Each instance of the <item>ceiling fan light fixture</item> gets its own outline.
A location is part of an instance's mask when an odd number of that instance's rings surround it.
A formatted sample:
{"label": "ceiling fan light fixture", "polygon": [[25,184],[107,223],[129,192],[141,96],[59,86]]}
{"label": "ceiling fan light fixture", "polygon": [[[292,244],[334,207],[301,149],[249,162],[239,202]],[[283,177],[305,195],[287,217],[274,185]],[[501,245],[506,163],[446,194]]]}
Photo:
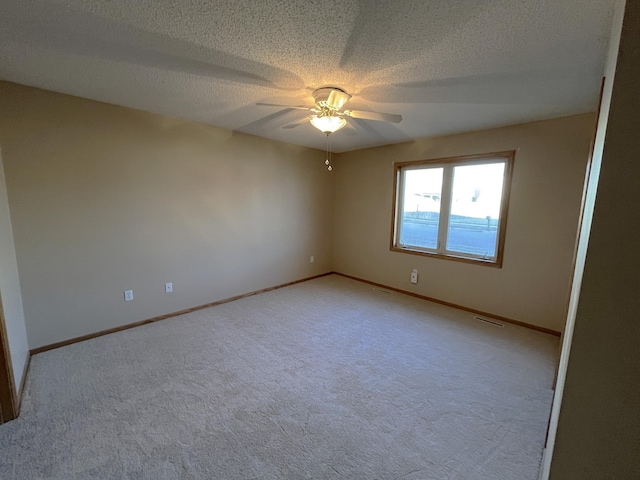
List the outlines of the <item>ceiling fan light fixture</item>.
{"label": "ceiling fan light fixture", "polygon": [[313,126],[322,132],[328,134],[333,133],[343,128],[346,124],[346,120],[339,116],[319,116],[315,115],[311,117],[310,122]]}

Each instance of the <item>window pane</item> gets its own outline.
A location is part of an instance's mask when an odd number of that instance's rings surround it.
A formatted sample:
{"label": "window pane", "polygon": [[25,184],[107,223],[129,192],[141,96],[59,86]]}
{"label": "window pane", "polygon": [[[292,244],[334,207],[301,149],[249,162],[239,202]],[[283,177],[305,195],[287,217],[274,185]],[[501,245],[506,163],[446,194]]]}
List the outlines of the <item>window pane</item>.
{"label": "window pane", "polygon": [[443,168],[430,168],[426,169],[404,171],[404,193],[400,244],[434,249],[437,247],[438,227],[440,212],[443,172]]}
{"label": "window pane", "polygon": [[447,250],[457,252],[473,254],[489,258],[495,257],[505,164],[500,162],[491,164],[459,166],[454,167],[453,176],[452,198],[447,241]]}

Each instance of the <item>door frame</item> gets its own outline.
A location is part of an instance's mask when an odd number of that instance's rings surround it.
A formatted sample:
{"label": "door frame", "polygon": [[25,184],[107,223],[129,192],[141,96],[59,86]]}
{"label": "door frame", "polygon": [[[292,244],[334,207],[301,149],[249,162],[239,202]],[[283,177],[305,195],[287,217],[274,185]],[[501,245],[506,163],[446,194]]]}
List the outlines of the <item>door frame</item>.
{"label": "door frame", "polygon": [[0,293],[0,424],[15,419],[18,413],[18,403],[14,377],[8,342],[2,298]]}

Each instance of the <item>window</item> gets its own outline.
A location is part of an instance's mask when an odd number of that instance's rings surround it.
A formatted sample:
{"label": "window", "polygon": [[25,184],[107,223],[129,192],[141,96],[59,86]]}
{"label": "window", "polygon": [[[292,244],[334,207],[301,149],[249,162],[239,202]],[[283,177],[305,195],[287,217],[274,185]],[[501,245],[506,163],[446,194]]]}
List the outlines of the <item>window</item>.
{"label": "window", "polygon": [[393,225],[391,250],[395,251],[446,258],[501,267],[504,245],[511,175],[515,151],[473,156],[395,163]]}

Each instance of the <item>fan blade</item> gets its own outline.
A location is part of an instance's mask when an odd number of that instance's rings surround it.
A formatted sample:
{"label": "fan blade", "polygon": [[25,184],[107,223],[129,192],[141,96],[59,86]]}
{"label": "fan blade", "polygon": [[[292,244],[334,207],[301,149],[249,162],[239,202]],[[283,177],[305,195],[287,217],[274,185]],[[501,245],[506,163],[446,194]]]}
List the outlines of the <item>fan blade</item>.
{"label": "fan blade", "polygon": [[313,111],[313,109],[309,107],[300,105],[285,105],[281,104],[263,103],[257,103],[255,104],[259,106],[278,107],[290,109],[295,109],[302,110]]}
{"label": "fan blade", "polygon": [[369,120],[382,121],[393,123],[399,123],[403,120],[401,115],[367,111],[351,110],[345,110],[344,115],[354,118]]}
{"label": "fan blade", "polygon": [[292,129],[297,127],[305,123],[309,122],[310,116],[297,121],[288,124],[283,126],[282,128],[285,129]]}

